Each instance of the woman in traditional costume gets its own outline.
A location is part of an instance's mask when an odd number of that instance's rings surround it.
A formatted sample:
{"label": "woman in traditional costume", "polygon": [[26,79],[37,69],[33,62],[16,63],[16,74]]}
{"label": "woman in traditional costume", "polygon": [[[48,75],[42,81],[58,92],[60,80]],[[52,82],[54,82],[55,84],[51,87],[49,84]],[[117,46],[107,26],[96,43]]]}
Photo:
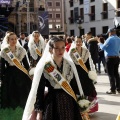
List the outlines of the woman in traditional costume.
{"label": "woman in traditional costume", "polygon": [[[36,118],[35,111],[34,113],[31,111],[35,110],[37,115],[37,119],[42,120],[82,120],[82,119],[79,106],[77,102],[77,95],[84,96],[80,82],[75,66],[73,62],[69,56],[65,51],[65,42],[62,38],[54,37],[49,40],[49,41],[46,46],[44,53],[42,57],[38,63],[36,67],[34,76],[31,90],[27,101],[22,120],[35,120]],[[46,96],[44,97],[45,86],[49,87],[48,88],[48,92]]]}
{"label": "woman in traditional costume", "polygon": [[29,39],[28,46],[30,53],[30,57],[31,55],[30,60],[30,64],[31,68],[34,68],[32,69],[31,70],[30,74],[33,75],[34,73],[34,69],[36,66],[36,65],[41,57],[43,53],[45,45],[45,42],[41,34],[37,31],[32,31],[34,32],[30,35]]}
{"label": "woman in traditional costume", "polygon": [[[10,119],[18,119],[18,118],[18,116],[21,120],[22,112],[20,117],[20,114],[19,117],[17,112],[13,111],[15,113],[12,113],[12,110],[15,110],[18,107],[22,108],[21,111],[25,106],[25,105],[31,86],[31,79],[29,78],[28,71],[30,67],[29,66],[28,62],[26,58],[26,52],[24,48],[17,42],[17,37],[15,33],[11,32],[7,34],[3,42],[3,46],[1,52],[1,66],[2,84],[2,103],[2,107],[4,110],[2,111],[1,112],[0,118],[2,120],[4,118],[1,118],[2,117],[9,117],[5,119],[7,120],[7,119],[9,120],[11,116],[11,114],[13,114],[12,118]],[[3,114],[2,115],[3,111],[7,109],[9,115],[5,114],[7,113]],[[18,111],[20,113],[19,109]]]}
{"label": "woman in traditional costume", "polygon": [[[92,60],[91,57],[90,53],[87,48],[83,47],[82,46],[82,38],[78,37],[75,37],[75,42],[73,42],[70,49],[69,54],[74,62],[76,66],[80,80],[83,90],[84,94],[89,97],[89,101],[90,100],[96,99],[94,100],[98,99],[96,98],[97,94],[93,83],[95,83],[97,78],[97,76],[95,68]],[[90,109],[89,113],[92,113],[98,111],[98,103],[96,103],[96,105],[92,108]]]}

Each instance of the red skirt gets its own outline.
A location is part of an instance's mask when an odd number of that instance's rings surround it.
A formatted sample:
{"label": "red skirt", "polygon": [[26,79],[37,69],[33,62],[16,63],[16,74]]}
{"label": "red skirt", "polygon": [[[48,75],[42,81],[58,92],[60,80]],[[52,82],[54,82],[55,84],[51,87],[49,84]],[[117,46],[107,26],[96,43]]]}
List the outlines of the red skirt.
{"label": "red skirt", "polygon": [[98,111],[98,103],[97,98],[98,97],[94,98],[95,103],[90,109],[89,113],[93,113]]}

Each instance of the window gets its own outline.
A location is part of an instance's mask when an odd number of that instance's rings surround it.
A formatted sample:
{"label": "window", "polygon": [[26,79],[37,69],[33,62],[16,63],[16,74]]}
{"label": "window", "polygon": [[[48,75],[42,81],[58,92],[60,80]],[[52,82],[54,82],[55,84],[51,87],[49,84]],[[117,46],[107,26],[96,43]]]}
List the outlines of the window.
{"label": "window", "polygon": [[59,7],[60,7],[60,2],[56,2],[56,6]]}
{"label": "window", "polygon": [[60,14],[56,14],[56,18],[60,18]]}
{"label": "window", "polygon": [[49,24],[49,28],[52,29],[53,27],[53,25],[51,24]]}
{"label": "window", "polygon": [[95,6],[91,6],[91,13],[89,14],[91,22],[92,21],[96,20],[95,19]]}
{"label": "window", "polygon": [[52,7],[52,2],[47,2],[47,5],[50,7]]}
{"label": "window", "polygon": [[70,17],[68,18],[69,20],[70,25],[72,23],[74,23],[73,14],[73,10],[71,10],[70,13]]}
{"label": "window", "polygon": [[103,3],[103,12],[101,12],[102,18],[103,19],[107,19],[108,17],[108,3]]}
{"label": "window", "polygon": [[103,34],[106,34],[108,30],[108,26],[103,26],[102,29]]}
{"label": "window", "polygon": [[80,5],[83,4],[83,0],[79,0]]}
{"label": "window", "polygon": [[69,0],[70,6],[71,7],[73,7],[73,0]]}
{"label": "window", "polygon": [[80,29],[80,36],[84,35],[85,33],[84,34],[84,29]]}
{"label": "window", "polygon": [[49,14],[49,18],[52,18],[52,14]]}
{"label": "window", "polygon": [[74,30],[70,30],[70,36],[74,36]]}
{"label": "window", "polygon": [[83,21],[84,21],[84,12],[83,8],[80,8],[80,14],[79,18]]}
{"label": "window", "polygon": [[[117,8],[119,8],[120,10],[120,0],[117,0]],[[117,11],[117,17],[120,17],[120,11]]]}
{"label": "window", "polygon": [[96,36],[96,29],[97,28],[94,27],[90,28],[90,30],[91,31],[93,36]]}

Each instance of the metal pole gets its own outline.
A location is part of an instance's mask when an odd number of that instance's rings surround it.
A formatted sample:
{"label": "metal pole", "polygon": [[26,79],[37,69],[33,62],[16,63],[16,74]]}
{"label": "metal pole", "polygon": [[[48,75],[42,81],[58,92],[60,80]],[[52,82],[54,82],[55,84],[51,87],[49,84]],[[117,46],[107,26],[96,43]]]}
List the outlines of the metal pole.
{"label": "metal pole", "polygon": [[28,36],[30,33],[30,17],[29,4],[30,0],[26,0],[27,4],[27,30]]}
{"label": "metal pole", "polygon": [[21,33],[21,14],[22,13],[18,12],[18,19],[19,29],[19,33]]}
{"label": "metal pole", "polygon": [[15,29],[16,17],[15,19],[16,16],[14,14],[14,33],[16,33]]}

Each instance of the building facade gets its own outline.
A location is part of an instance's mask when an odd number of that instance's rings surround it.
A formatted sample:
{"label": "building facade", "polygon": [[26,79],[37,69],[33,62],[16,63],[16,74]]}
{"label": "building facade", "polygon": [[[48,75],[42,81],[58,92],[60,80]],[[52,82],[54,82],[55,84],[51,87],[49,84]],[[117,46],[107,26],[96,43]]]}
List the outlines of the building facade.
{"label": "building facade", "polygon": [[114,27],[114,25],[113,21],[115,17],[120,18],[120,0],[70,0],[66,0],[65,4],[66,12],[66,16],[67,30],[67,34],[69,35],[80,36],[86,33],[87,32],[91,31],[92,32],[94,36],[98,34],[102,34],[106,33],[109,27]]}
{"label": "building facade", "polygon": [[[6,10],[9,12],[11,7],[12,9],[11,13],[7,16],[8,22],[8,30],[11,31],[15,32],[17,34],[21,33],[19,32],[24,32],[29,34],[33,31],[38,29],[38,13],[39,11],[43,11],[45,10],[44,5],[44,0],[7,0],[11,2],[8,4],[4,3],[4,4],[1,3],[3,7],[1,7],[1,10],[5,7]],[[7,13],[0,13],[5,15]],[[6,8],[7,5],[7,9]]]}
{"label": "building facade", "polygon": [[63,35],[65,30],[65,26],[64,11],[65,13],[64,8],[64,1],[66,0],[46,0],[46,5],[47,3],[46,10],[48,11],[49,15],[49,31],[50,35]]}

